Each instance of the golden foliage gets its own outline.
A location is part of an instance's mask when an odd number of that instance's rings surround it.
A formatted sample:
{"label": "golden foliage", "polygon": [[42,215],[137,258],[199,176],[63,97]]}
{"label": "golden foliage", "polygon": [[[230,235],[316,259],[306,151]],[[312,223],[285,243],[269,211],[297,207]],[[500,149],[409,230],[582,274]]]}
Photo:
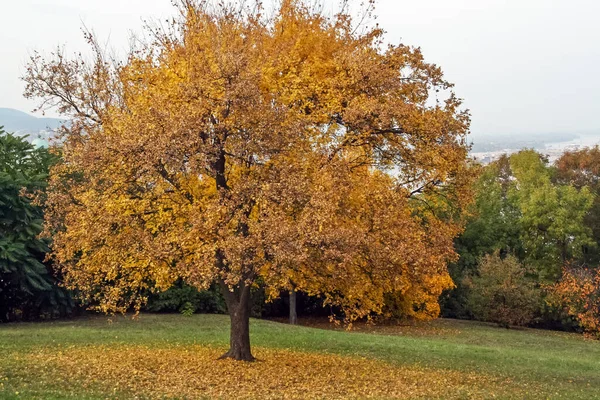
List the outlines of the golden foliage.
{"label": "golden foliage", "polygon": [[273,19],[263,16],[259,2],[248,6],[208,6],[206,2],[185,1],[179,10],[181,15],[167,30],[152,32],[154,41],[133,52],[122,66],[109,63],[91,37],[97,57],[92,64],[80,59],[68,61],[60,54],[48,62],[35,55],[25,75],[27,97],[38,97],[73,117],[73,124],[65,129],[62,164],[53,169],[47,203],[47,232],[53,234],[53,256],[62,269],[66,285],[103,311],[123,311],[132,306],[139,308],[149,290],[166,289],[179,277],[201,289],[216,281],[221,285],[229,310],[244,320],[249,289],[259,278],[271,294],[291,288],[326,297],[326,302],[343,306],[349,320],[381,312],[386,292],[402,297],[403,306],[411,315],[436,316],[438,293],[452,285],[445,263],[456,258],[451,240],[460,232],[460,208],[470,199],[466,136],[470,118],[437,66],[425,62],[419,49],[401,45],[383,46],[383,32],[376,27],[357,34],[351,18],[343,12],[333,16],[322,15],[301,1],[282,1]]}
{"label": "golden foliage", "polygon": [[513,384],[508,380],[500,378],[493,379],[481,374],[431,369],[414,366],[401,367],[374,360],[344,356],[259,348],[255,350],[259,361],[251,364],[224,360],[215,360],[222,350],[200,346],[159,348],[150,348],[142,346],[96,346],[92,347],[71,347],[59,349],[43,349],[28,354],[27,359],[33,369],[38,369],[41,377],[60,380],[61,385],[83,386],[88,389],[99,389],[103,392],[132,393],[138,398],[157,398],[288,399],[340,399],[387,398],[391,399],[438,398],[481,398],[484,393],[502,393],[502,386]]}

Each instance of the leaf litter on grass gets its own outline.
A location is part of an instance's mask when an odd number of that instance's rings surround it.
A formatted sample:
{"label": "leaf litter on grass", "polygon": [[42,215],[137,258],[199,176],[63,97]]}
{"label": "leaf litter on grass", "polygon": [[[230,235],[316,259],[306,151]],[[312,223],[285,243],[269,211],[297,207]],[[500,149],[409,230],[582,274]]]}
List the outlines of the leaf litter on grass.
{"label": "leaf litter on grass", "polygon": [[158,348],[135,345],[107,346],[74,346],[63,348],[42,348],[24,356],[30,371],[49,381],[58,380],[64,385],[83,390],[99,389],[106,393],[112,393],[112,398],[125,398],[115,393],[130,393],[132,398],[154,398],[287,399],[360,399],[369,398],[402,399],[467,398],[522,397],[536,388],[515,383],[509,379],[470,372],[453,371],[415,366],[399,366],[372,359],[329,354],[258,348],[253,349],[258,361],[253,363],[217,359],[224,349],[202,346],[174,346]]}

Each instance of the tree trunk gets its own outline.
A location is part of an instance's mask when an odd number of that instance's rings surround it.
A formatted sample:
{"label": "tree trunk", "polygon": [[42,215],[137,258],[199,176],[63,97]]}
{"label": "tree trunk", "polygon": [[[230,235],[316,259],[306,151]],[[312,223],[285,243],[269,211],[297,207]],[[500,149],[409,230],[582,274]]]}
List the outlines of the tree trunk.
{"label": "tree trunk", "polygon": [[254,361],[255,359],[251,353],[249,327],[250,307],[250,286],[244,286],[237,288],[232,292],[225,284],[221,284],[222,289],[226,302],[231,321],[230,330],[230,349],[219,358],[224,359],[229,358],[240,361]]}
{"label": "tree trunk", "polygon": [[295,289],[292,289],[289,293],[289,323],[293,325],[297,325],[297,293]]}
{"label": "tree trunk", "polygon": [[[253,280],[253,273],[248,276],[243,276],[240,284],[231,289],[221,278],[219,281],[219,285],[226,303],[231,322],[230,329],[230,349],[219,358],[224,359],[229,358],[240,361],[252,361],[256,359],[251,355],[249,328],[250,306],[250,287]],[[226,153],[224,149],[225,136],[222,141],[219,136],[215,136],[215,145],[219,148],[218,156],[212,165],[215,175],[215,182],[217,191],[219,192],[222,201],[229,189],[225,172],[226,166]],[[217,269],[221,271],[225,270],[225,256],[220,248],[216,254],[216,259]],[[248,235],[248,225],[242,222],[240,235],[244,236]],[[249,206],[246,216],[247,218],[252,208]]]}
{"label": "tree trunk", "polygon": [[230,349],[220,357],[221,359],[230,358],[241,361],[253,361],[255,357],[251,354],[249,328],[249,314],[248,307],[241,304],[240,303],[238,309],[229,312],[231,321],[230,334]]}

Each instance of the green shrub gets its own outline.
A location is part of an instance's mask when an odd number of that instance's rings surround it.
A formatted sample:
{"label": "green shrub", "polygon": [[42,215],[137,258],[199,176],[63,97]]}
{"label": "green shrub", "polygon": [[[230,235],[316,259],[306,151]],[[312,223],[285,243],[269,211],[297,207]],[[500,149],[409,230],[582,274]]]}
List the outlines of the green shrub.
{"label": "green shrub", "polygon": [[505,258],[501,258],[498,252],[491,255],[486,255],[480,260],[476,274],[465,279],[464,284],[469,288],[468,299],[468,307],[476,319],[484,321],[493,322],[505,327],[512,325],[523,326],[531,323],[538,308],[541,303],[540,291],[535,288],[535,283],[526,276],[526,271],[514,256],[509,255]]}

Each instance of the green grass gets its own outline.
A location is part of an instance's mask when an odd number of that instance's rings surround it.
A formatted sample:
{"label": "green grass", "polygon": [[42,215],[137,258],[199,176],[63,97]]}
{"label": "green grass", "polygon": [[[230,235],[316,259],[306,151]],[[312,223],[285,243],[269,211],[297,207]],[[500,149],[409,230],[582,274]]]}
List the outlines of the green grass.
{"label": "green grass", "polygon": [[[579,335],[537,330],[508,330],[490,325],[464,321],[442,320],[407,328],[380,327],[368,328],[371,332],[352,332],[287,325],[263,320],[251,320],[251,334],[253,346],[366,357],[384,361],[392,364],[480,373],[497,378],[509,378],[522,386],[532,385],[538,388],[526,398],[599,399],[600,395],[600,342],[585,340]],[[65,348],[69,346],[100,345],[132,345],[139,344],[150,347],[181,346],[196,344],[225,347],[228,341],[228,317],[217,315],[196,315],[189,317],[178,315],[154,315],[146,314],[135,320],[116,316],[110,323],[106,317],[82,318],[70,321],[8,324],[0,326],[0,399],[41,398],[45,399],[127,397],[124,393],[105,394],[101,388],[84,390],[73,385],[40,383],[23,358],[28,354],[41,348]]]}

